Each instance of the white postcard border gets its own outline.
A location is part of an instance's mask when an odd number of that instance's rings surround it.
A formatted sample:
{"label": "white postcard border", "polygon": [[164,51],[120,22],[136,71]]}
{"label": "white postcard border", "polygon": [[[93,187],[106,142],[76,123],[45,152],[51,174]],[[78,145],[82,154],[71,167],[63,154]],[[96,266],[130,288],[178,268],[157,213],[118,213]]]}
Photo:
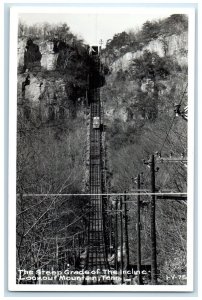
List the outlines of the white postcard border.
{"label": "white postcard border", "polygon": [[[189,120],[188,125],[188,197],[189,201],[187,214],[188,218],[187,223],[187,285],[162,286],[153,286],[105,285],[82,286],[76,285],[20,285],[16,284],[16,195],[16,146],[17,102],[17,34],[18,14],[21,13],[70,13],[89,13],[108,13],[127,13],[131,14],[144,13],[152,13],[152,8],[146,9],[145,7],[141,8],[133,7],[74,7],[63,8],[37,7],[12,7],[10,11],[10,43],[9,88],[9,194],[8,217],[8,247],[9,251],[8,255],[9,291],[135,291],[169,291],[193,291],[193,247],[194,243],[193,238],[194,202],[194,105],[194,72],[195,60],[194,56],[195,52],[195,8],[166,8],[167,12],[189,14],[189,45],[188,64],[189,68],[188,77]],[[155,7],[153,8],[156,12],[159,9]]]}

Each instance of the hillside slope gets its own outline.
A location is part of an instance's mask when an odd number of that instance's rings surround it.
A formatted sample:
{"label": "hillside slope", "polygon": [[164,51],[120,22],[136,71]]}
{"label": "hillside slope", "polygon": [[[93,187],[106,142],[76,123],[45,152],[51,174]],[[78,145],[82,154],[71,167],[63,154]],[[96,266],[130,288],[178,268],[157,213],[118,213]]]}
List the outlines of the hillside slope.
{"label": "hillside slope", "polygon": [[[187,156],[187,124],[185,120],[176,116],[174,111],[175,105],[180,103],[182,110],[187,104],[188,82],[188,43],[187,20],[185,16],[179,17],[171,16],[169,20],[165,19],[156,24],[144,24],[142,29],[133,36],[133,42],[130,34],[123,33],[117,34],[103,51],[103,62],[107,63],[110,71],[105,84],[101,91],[105,107],[105,122],[107,126],[106,136],[111,176],[111,191],[118,192],[126,191],[130,193],[136,188],[135,178],[138,174],[142,174],[142,189],[150,189],[150,171],[143,161],[148,159],[151,154],[158,152],[164,157],[172,155],[176,157]],[[157,255],[158,269],[162,271],[160,277],[163,284],[185,284],[186,280],[177,279],[179,274],[186,277],[186,203],[165,200],[156,202]],[[159,169],[156,175],[156,188],[161,191],[186,192],[187,180],[187,170],[185,165],[180,163],[170,164],[158,164]],[[141,208],[142,240],[142,263],[150,263],[150,208],[147,196],[141,196],[142,201],[146,204]],[[129,231],[135,234],[129,238],[131,260],[136,263],[137,240],[136,233],[136,222],[134,216],[136,209],[135,203],[128,202],[129,214]],[[162,25],[169,22],[173,25],[163,32]],[[167,279],[172,273],[176,276],[174,281]],[[149,28],[147,34],[143,31]],[[172,23],[173,19],[178,21]]]}

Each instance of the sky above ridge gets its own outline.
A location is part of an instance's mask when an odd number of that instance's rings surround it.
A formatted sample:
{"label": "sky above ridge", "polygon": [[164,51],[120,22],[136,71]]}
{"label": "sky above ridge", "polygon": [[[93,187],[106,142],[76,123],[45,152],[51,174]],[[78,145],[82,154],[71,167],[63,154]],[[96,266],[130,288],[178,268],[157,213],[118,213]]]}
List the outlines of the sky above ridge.
{"label": "sky above ridge", "polygon": [[70,28],[71,32],[79,37],[83,38],[85,42],[91,45],[97,45],[102,38],[104,45],[107,40],[112,38],[114,34],[133,29],[135,30],[139,28],[148,20],[150,21],[155,20],[163,19],[170,16],[169,12],[165,10],[160,13],[159,14],[159,10],[155,15],[155,12],[150,13],[138,14],[119,14],[97,14],[93,13],[89,14],[83,14],[49,13],[23,13],[19,14],[20,20],[28,25],[32,25],[36,23],[42,23],[47,22],[51,24],[63,23],[67,23]]}

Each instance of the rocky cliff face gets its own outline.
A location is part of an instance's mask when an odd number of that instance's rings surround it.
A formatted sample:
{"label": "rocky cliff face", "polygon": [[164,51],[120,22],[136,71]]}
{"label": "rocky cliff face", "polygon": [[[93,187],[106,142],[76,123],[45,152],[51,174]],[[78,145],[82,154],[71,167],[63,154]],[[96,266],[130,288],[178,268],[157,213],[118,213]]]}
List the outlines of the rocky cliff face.
{"label": "rocky cliff face", "polygon": [[34,74],[31,72],[29,72],[29,84],[25,88],[24,93],[22,90],[22,86],[26,79],[27,73],[18,75],[18,103],[23,103],[24,105],[18,108],[24,111],[20,112],[25,115],[28,108],[30,112],[27,118],[31,118],[34,120],[39,120],[36,122],[46,122],[50,120],[55,120],[66,117],[69,117],[70,111],[69,107],[67,105],[66,101],[68,97],[66,91],[65,87],[65,83],[62,77],[48,75],[45,77],[40,73]]}
{"label": "rocky cliff face", "polygon": [[[174,65],[179,65],[180,68],[184,68],[186,73],[188,50],[188,38],[187,31],[179,35],[173,35],[151,41],[143,47],[141,51],[132,52],[128,52],[112,63],[111,68],[111,74],[106,79],[106,84],[102,91],[102,96],[105,102],[105,116],[107,124],[112,124],[115,119],[124,123],[133,124],[143,121],[148,118],[147,114],[143,115],[138,111],[138,107],[140,107],[143,99],[139,99],[141,93],[143,93],[141,97],[145,97],[146,94],[149,99],[156,99],[155,101],[159,111],[164,108],[161,108],[163,99],[168,97],[173,91],[181,89],[183,73],[178,72],[178,77],[174,83],[171,76],[167,76],[166,79],[158,79],[158,83],[153,81],[151,78],[143,78],[140,83],[130,79],[129,68],[133,59],[137,59],[143,56],[145,49],[151,53],[157,53],[159,57],[164,58],[168,57],[172,61]],[[119,72],[128,78],[126,80],[122,79],[117,81]],[[155,93],[155,85],[158,84],[158,89],[156,86],[156,96]],[[149,102],[146,102],[145,105],[149,107]]]}
{"label": "rocky cliff face", "polygon": [[132,60],[138,58],[142,55],[145,50],[147,50],[151,52],[155,52],[161,57],[165,56],[165,55],[169,56],[173,56],[173,58],[177,61],[179,65],[187,65],[188,40],[188,35],[186,31],[185,33],[184,33],[180,35],[173,35],[151,41],[149,44],[145,45],[141,51],[131,52],[129,52],[125,54],[114,62],[111,66],[112,71],[116,73],[119,69],[126,70],[130,64]]}
{"label": "rocky cliff face", "polygon": [[[54,43],[50,41],[39,41],[41,40],[33,42],[39,46],[39,50],[42,56],[41,59],[41,67],[46,70],[55,70],[58,56],[58,53],[56,53],[53,51],[54,45]],[[27,39],[19,39],[18,44],[18,68],[23,68],[25,62],[24,58],[25,50],[26,52],[26,47]]]}
{"label": "rocky cliff face", "polygon": [[[64,74],[61,74],[57,66],[58,62],[59,51],[54,51],[54,43],[50,41],[43,41],[37,40],[32,43],[32,47],[29,47],[27,39],[20,39],[18,45],[18,103],[23,103],[23,106],[19,106],[19,110],[23,110],[26,106],[26,112],[21,111],[22,115],[26,114],[28,118],[32,117],[39,122],[53,121],[62,118],[69,118],[73,110],[73,104],[68,95],[68,86],[67,79]],[[26,113],[29,109],[29,114]],[[78,115],[81,113],[79,110]],[[79,106],[79,101],[77,101]]]}

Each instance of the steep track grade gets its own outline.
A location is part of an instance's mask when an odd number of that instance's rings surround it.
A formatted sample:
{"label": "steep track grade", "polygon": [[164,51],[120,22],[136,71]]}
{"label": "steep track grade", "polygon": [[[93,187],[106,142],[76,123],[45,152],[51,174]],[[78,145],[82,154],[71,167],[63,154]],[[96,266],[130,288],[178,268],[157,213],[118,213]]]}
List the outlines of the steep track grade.
{"label": "steep track grade", "polygon": [[106,251],[105,234],[103,220],[103,199],[101,195],[103,191],[102,186],[103,181],[102,174],[102,145],[101,140],[102,134],[101,125],[96,128],[93,126],[94,118],[99,118],[100,121],[101,114],[100,97],[100,92],[99,87],[95,89],[91,89],[89,94],[90,108],[90,172],[90,194],[91,194],[89,219],[88,234],[88,246],[87,269],[96,271],[100,270],[96,277],[96,281],[94,280],[87,284],[102,284],[106,283],[110,284],[110,282],[105,282],[103,279],[103,270],[108,269],[107,255]]}

